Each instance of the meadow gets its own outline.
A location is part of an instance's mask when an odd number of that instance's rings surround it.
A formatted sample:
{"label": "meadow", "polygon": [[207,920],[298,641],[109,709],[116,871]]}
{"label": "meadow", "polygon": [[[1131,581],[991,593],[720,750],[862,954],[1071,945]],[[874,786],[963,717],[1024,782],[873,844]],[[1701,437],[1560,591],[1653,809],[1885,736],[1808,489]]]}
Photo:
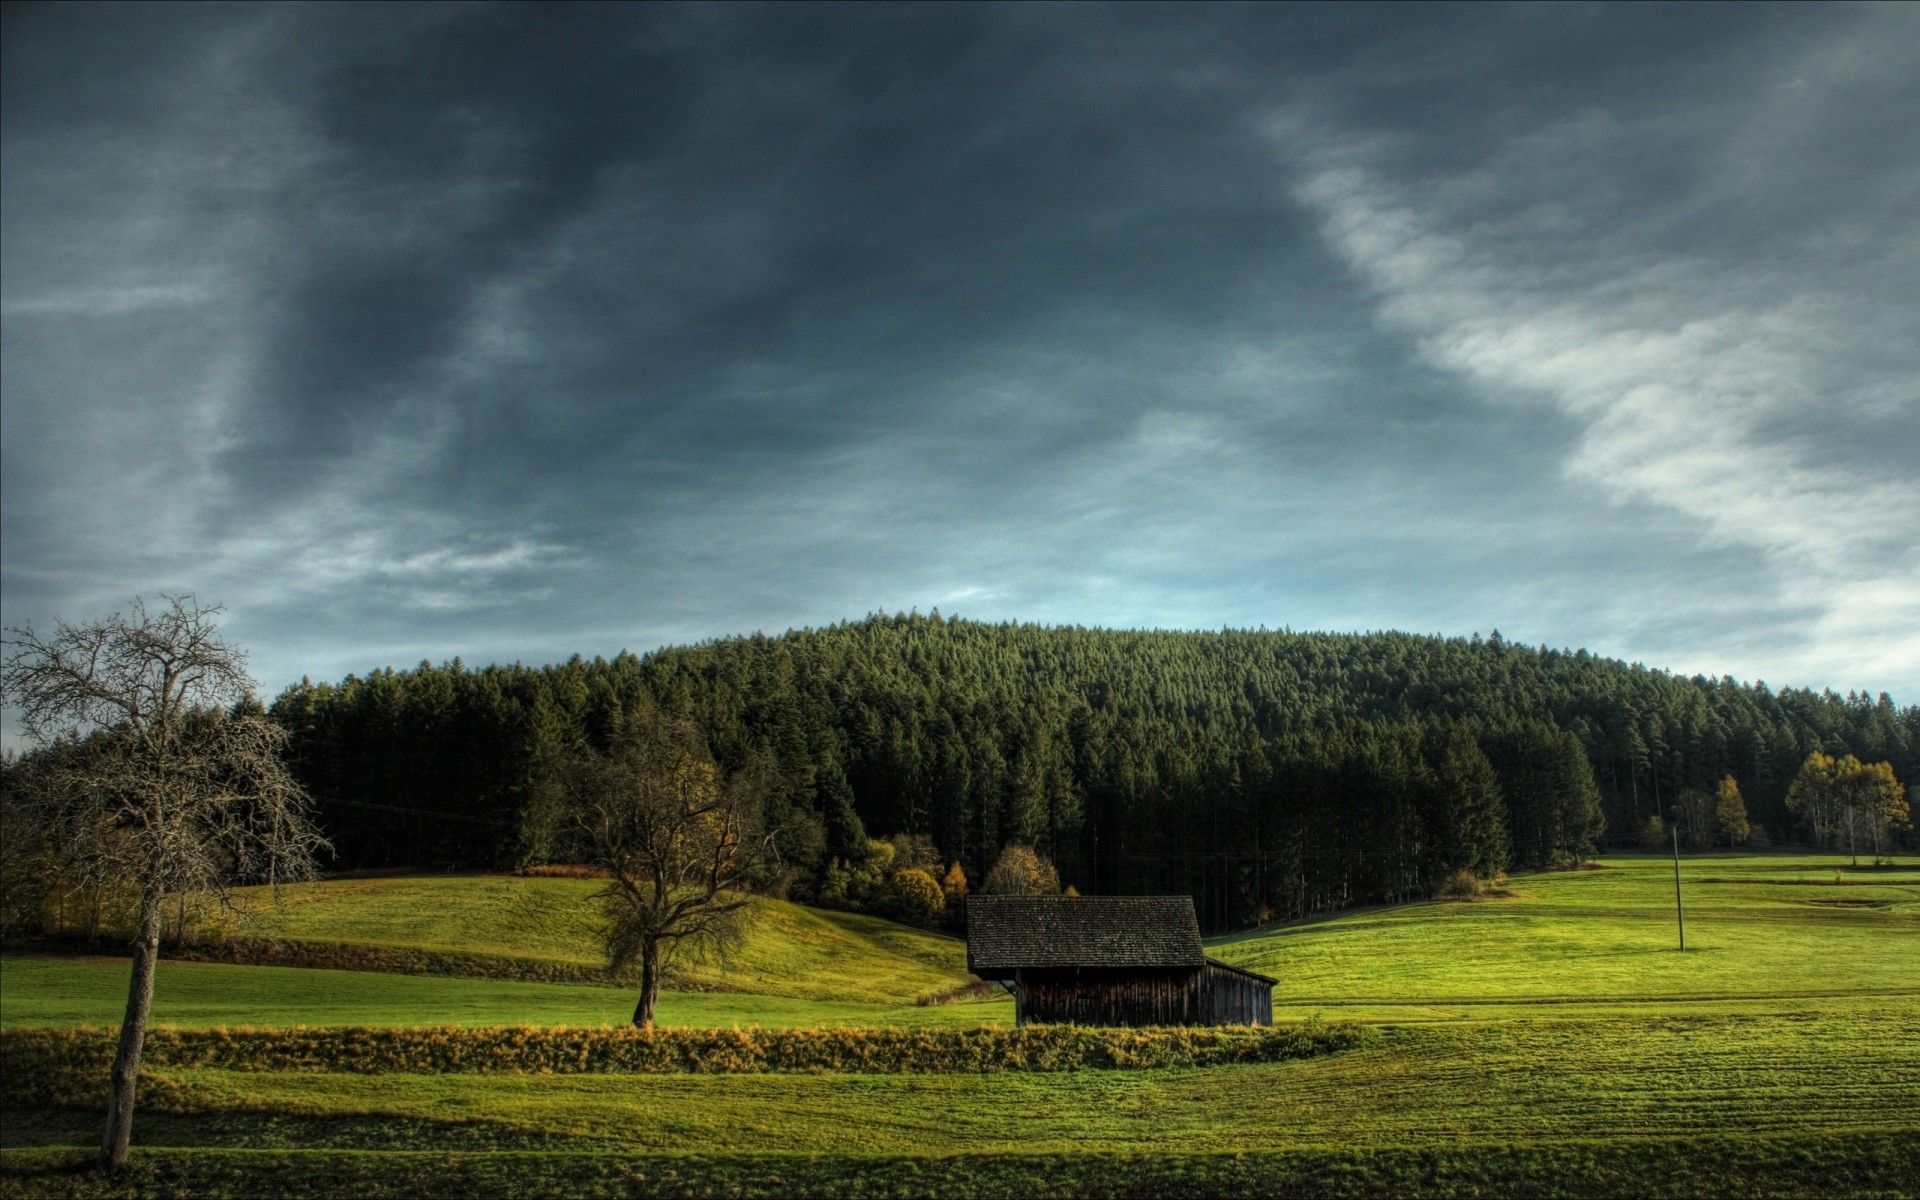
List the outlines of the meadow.
{"label": "meadow", "polygon": [[[1291,1061],[1138,1070],[597,1074],[462,1070],[440,1074],[151,1067],[129,1187],[205,1194],[456,1191],[607,1194],[1266,1194],[1291,1189],[1337,1194],[1920,1194],[1920,868],[1858,868],[1827,856],[1708,856],[1685,861],[1688,953],[1677,952],[1670,860],[1610,858],[1600,869],[1516,877],[1506,898],[1379,909],[1217,940],[1210,952],[1276,976],[1279,1019],[1357,1022],[1375,1031],[1349,1048]],[[615,988],[169,962],[161,969],[154,1021],[180,1029],[251,1026],[618,1024],[632,995]],[[764,976],[815,971],[803,994],[674,992],[662,1000],[664,1023],[706,1027],[975,1026],[1011,1023],[1005,1001],[916,1007],[906,993],[826,1000],[849,977],[912,980],[960,943],[908,930],[855,928],[859,950],[802,967],[817,948],[763,935]],[[125,987],[125,963],[11,957],[0,963],[0,1013],[8,1030],[109,1024]],[[0,1125],[0,1194],[116,1194],[89,1174],[68,1170],[94,1135],[96,1114],[80,1103],[7,1109]],[[321,885],[304,903],[305,936],[352,931],[354,904],[391,904],[379,885],[461,888],[459,879]],[[479,904],[464,918],[476,942],[491,936]],[[845,933],[844,915],[797,911]]]}

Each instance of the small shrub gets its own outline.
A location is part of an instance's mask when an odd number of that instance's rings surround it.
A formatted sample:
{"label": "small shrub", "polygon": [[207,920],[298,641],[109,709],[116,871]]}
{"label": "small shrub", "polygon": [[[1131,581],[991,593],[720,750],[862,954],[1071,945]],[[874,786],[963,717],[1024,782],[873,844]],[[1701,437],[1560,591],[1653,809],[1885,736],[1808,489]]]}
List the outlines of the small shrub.
{"label": "small shrub", "polygon": [[1469,869],[1463,868],[1452,873],[1440,886],[1436,894],[1438,899],[1471,899],[1480,895],[1483,889],[1482,881]]}
{"label": "small shrub", "polygon": [[1001,986],[993,982],[976,979],[958,987],[939,992],[926,993],[916,997],[915,1005],[925,1007],[966,1001],[987,999],[1003,993]]}
{"label": "small shrub", "polygon": [[1657,849],[1664,847],[1668,844],[1666,825],[1657,814],[1649,817],[1639,834],[1640,845],[1644,848]]}

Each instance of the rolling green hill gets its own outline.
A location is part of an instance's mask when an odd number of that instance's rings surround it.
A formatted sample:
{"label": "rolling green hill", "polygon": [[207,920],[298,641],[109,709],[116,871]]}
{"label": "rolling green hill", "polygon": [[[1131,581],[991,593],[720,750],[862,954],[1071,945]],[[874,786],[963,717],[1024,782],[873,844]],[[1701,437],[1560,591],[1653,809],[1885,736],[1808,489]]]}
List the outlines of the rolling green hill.
{"label": "rolling green hill", "polygon": [[[1401,1023],[1552,1016],[1746,1012],[1920,1002],[1920,867],[1852,869],[1838,856],[1714,856],[1686,859],[1682,870],[1689,952],[1676,953],[1671,860],[1650,856],[1610,858],[1600,869],[1516,876],[1505,899],[1410,904],[1211,940],[1210,953],[1277,978],[1276,1016]],[[914,999],[965,982],[963,941],[867,917],[760,898],[746,941],[725,957],[685,955],[664,1002],[663,1021],[693,1025],[960,1024],[1010,1021],[1006,1001],[915,1008]],[[338,880],[284,890],[278,910],[254,892],[262,932],[308,944],[399,948],[471,956],[483,970],[489,961],[563,963],[598,984],[591,881],[485,874]],[[630,988],[403,976],[170,962],[160,977],[156,1019],[173,1024],[618,1024],[631,1009]],[[124,998],[121,961],[5,960],[6,1021],[36,1024],[110,1024]]]}

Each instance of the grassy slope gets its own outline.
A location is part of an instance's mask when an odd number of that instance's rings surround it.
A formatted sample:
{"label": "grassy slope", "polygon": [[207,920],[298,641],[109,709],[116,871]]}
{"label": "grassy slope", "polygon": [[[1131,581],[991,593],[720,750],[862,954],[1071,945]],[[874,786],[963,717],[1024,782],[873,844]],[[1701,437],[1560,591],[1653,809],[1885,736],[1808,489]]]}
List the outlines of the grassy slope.
{"label": "grassy slope", "polygon": [[[746,938],[724,956],[684,952],[674,964],[680,989],[664,993],[659,1016],[664,1023],[700,1026],[943,1025],[1011,1022],[1010,1002],[915,1007],[914,998],[965,983],[965,946],[961,940],[865,916],[757,899]],[[625,988],[373,974],[367,972],[169,962],[157,973],[154,1021],[179,1026],[617,1024],[629,1018],[635,995]],[[347,880],[283,889],[277,908],[259,891],[240,897],[256,911],[256,933],[314,942],[336,942],[599,965],[592,898],[602,885],[586,879],[451,875]],[[23,1025],[116,1025],[125,1003],[125,959],[0,958],[0,1021]]]}
{"label": "grassy slope", "polygon": [[[619,1025],[629,1020],[636,996],[629,989],[260,966],[164,962],[156,974],[153,1022],[182,1028],[404,1025]],[[742,993],[666,993],[657,1013],[662,1024],[688,1027],[968,1025],[1011,1021],[1010,1003],[915,1006],[826,1001]],[[127,960],[8,956],[0,959],[0,1021],[7,1026],[117,1026],[124,1009],[128,975]]]}
{"label": "grassy slope", "polygon": [[[258,891],[242,897],[258,912],[259,933],[281,938],[548,960],[591,967],[603,964],[593,897],[603,885],[589,880],[487,874],[341,880],[283,889],[277,909]],[[963,941],[856,914],[806,908],[784,901],[757,899],[747,938],[723,957],[690,950],[678,956],[673,968],[681,989],[731,991],[829,1001],[908,1004],[921,993],[945,990],[965,981]]]}

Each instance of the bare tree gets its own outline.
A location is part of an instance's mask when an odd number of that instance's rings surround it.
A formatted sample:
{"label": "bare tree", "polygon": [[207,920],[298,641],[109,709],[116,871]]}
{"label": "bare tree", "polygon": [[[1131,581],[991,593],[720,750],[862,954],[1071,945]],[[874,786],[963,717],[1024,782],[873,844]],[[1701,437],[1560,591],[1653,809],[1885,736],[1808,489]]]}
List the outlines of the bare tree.
{"label": "bare tree", "polygon": [[606,918],[604,938],[611,969],[620,970],[639,962],[641,991],[631,1022],[642,1030],[652,1028],[665,962],[677,948],[688,943],[727,944],[739,936],[751,888],[775,862],[775,839],[764,827],[765,800],[776,784],[771,770],[761,762],[723,779],[698,732],[685,722],[663,717],[639,722],[608,752],[591,754],[566,771],[565,788],[594,865],[607,869],[612,879],[599,898]]}
{"label": "bare tree", "polygon": [[78,627],[58,620],[52,637],[42,638],[30,626],[10,628],[2,681],[5,697],[20,710],[23,732],[45,751],[22,800],[43,845],[54,847],[66,877],[77,887],[131,890],[139,895],[129,995],[110,1081],[109,1105],[99,1162],[117,1168],[127,1157],[139,1064],[148,1020],[164,903],[169,894],[210,893],[230,906],[232,884],[282,882],[312,877],[315,855],[329,846],[308,819],[308,800],[280,761],[285,733],[257,711],[242,651],[221,641],[215,619],[222,609],[199,606],[191,596],[168,596],[164,609],[152,613],[137,599],[128,613]]}
{"label": "bare tree", "polygon": [[1695,848],[1706,848],[1712,845],[1716,796],[1699,788],[1685,787],[1676,794],[1674,805],[1675,819],[1684,829],[1687,842]]}

